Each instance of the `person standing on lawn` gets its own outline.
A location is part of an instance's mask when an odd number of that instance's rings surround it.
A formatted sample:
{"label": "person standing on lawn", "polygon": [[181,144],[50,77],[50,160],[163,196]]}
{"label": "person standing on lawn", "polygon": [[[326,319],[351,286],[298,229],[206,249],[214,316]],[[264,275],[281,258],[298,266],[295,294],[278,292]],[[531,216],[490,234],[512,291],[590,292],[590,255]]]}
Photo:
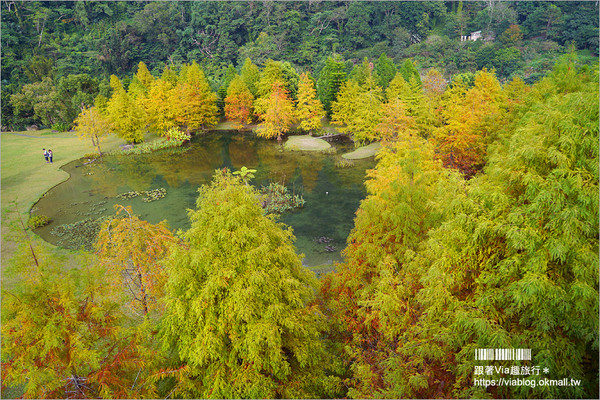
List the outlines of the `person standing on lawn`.
{"label": "person standing on lawn", "polygon": [[43,154],[46,162],[48,163],[49,162],[49,158],[48,151],[46,151],[45,147],[43,150]]}
{"label": "person standing on lawn", "polygon": [[49,149],[48,152],[48,156],[50,164],[51,163],[53,163],[53,155],[52,150]]}

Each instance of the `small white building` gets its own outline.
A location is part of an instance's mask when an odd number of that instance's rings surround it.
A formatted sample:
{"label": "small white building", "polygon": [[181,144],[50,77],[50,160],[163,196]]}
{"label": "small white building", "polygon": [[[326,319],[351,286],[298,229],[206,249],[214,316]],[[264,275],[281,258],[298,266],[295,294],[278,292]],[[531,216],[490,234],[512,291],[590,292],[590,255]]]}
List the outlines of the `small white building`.
{"label": "small white building", "polygon": [[475,41],[482,38],[482,36],[481,31],[477,31],[473,32],[469,35],[461,35],[461,42],[467,41],[472,40],[470,41]]}

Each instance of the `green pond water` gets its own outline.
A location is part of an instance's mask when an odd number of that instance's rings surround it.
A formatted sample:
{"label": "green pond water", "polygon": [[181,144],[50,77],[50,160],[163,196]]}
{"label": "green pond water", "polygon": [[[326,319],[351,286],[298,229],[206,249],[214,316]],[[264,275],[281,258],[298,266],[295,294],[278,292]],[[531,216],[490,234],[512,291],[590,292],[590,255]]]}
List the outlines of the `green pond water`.
{"label": "green pond water", "polygon": [[[273,182],[283,183],[290,192],[302,195],[306,202],[304,208],[282,214],[278,220],[294,228],[297,252],[305,254],[303,264],[310,267],[342,260],[340,253],[353,226],[353,219],[360,202],[366,195],[364,184],[366,170],[374,167],[375,159],[357,160],[352,167],[336,168],[335,161],[342,154],[353,150],[352,143],[332,143],[338,154],[326,154],[315,152],[294,152],[285,150],[276,142],[231,132],[214,132],[196,138],[186,149],[166,150],[144,155],[106,156],[103,162],[83,165],[82,161],[75,161],[63,167],[70,175],[69,179],[48,191],[33,208],[34,214],[50,216],[52,223],[35,231],[46,241],[65,247],[79,247],[58,234],[57,227],[115,214],[114,205],[119,204],[132,207],[135,214],[152,223],[167,220],[170,228],[186,230],[190,225],[186,209],[194,209],[199,187],[210,182],[215,169],[226,167],[236,171],[243,166],[257,170],[251,183],[258,187]],[[142,196],[122,200],[116,196],[131,191],[148,191],[160,188],[166,189],[166,196],[156,201],[144,202]],[[320,236],[332,239],[330,243],[319,243]],[[332,246],[336,251],[328,251],[325,246]]]}

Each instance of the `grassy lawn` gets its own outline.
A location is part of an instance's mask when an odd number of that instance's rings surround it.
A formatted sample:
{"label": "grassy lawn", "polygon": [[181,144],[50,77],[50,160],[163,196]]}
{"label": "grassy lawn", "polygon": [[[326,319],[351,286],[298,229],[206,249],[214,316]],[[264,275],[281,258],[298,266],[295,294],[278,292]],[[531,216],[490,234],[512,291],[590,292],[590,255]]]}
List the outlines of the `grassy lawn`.
{"label": "grassy lawn", "polygon": [[[1,226],[2,234],[1,257],[2,272],[14,253],[16,246],[10,235],[11,231],[10,227],[18,221],[16,214],[12,212],[3,212],[11,207],[11,202],[16,201],[24,222],[27,223],[30,208],[47,190],[69,178],[67,173],[58,168],[89,153],[93,152],[91,142],[80,140],[76,134],[67,132],[53,133],[49,130],[14,132],[1,132],[1,202],[3,213]],[[123,141],[115,136],[110,136],[102,144],[103,151],[116,150]],[[45,163],[42,148],[51,149],[54,155],[54,163]],[[35,235],[29,235],[34,237],[35,242],[43,246],[54,248]]]}
{"label": "grassy lawn", "polygon": [[328,142],[322,139],[318,139],[307,135],[301,136],[289,136],[284,146],[288,150],[315,151],[321,151],[329,149],[331,146]]}
{"label": "grassy lawn", "polygon": [[381,147],[380,142],[376,142],[370,144],[366,146],[361,147],[349,153],[343,154],[342,157],[346,159],[353,160],[363,159],[369,157],[374,156]]}

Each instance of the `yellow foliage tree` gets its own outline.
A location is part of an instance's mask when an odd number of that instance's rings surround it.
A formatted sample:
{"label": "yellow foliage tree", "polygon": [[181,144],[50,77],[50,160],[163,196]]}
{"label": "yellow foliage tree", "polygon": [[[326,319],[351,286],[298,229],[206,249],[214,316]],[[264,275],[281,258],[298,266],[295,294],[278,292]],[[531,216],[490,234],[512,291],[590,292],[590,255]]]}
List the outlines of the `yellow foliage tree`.
{"label": "yellow foliage tree", "polygon": [[434,139],[440,157],[446,167],[455,168],[470,177],[483,167],[489,135],[500,127],[506,112],[506,96],[493,72],[483,69],[476,74],[474,86],[468,90],[459,80],[446,94],[442,114],[444,118],[444,125],[436,130]]}
{"label": "yellow foliage tree", "polygon": [[325,112],[322,103],[317,97],[313,81],[306,72],[300,75],[300,80],[298,88],[298,100],[296,108],[296,115],[300,123],[300,128],[309,132],[320,129],[322,126],[322,120],[325,116]]}
{"label": "yellow foliage tree", "polygon": [[130,97],[123,87],[119,79],[113,74],[110,80],[110,85],[113,90],[113,93],[106,106],[106,112],[113,128],[116,132],[118,136],[129,142],[137,143],[143,141],[143,133],[145,124],[144,117],[144,112],[140,105]]}
{"label": "yellow foliage tree", "polygon": [[84,108],[74,122],[75,131],[81,139],[90,138],[92,142],[93,147],[97,149],[98,153],[102,154],[100,146],[100,142],[102,138],[110,133],[110,122],[108,118],[103,115],[96,107],[91,107],[89,108]]}
{"label": "yellow foliage tree", "polygon": [[177,112],[175,119],[179,125],[185,126],[190,130],[194,131],[216,125],[218,121],[217,95],[212,91],[204,73],[195,61],[191,65],[185,66],[181,70],[178,83],[173,92],[172,101]]}
{"label": "yellow foliage tree", "polygon": [[175,117],[177,112],[175,103],[172,100],[174,93],[174,85],[164,79],[157,79],[150,86],[147,97],[144,102],[147,117],[151,127],[156,130],[159,134],[164,135],[170,129],[177,126]]}
{"label": "yellow foliage tree", "polygon": [[117,216],[123,212],[124,218],[114,218],[103,225],[98,235],[96,246],[100,262],[114,279],[113,282],[119,286],[125,286],[132,299],[132,303],[136,305],[134,309],[139,309],[145,316],[158,305],[157,300],[163,296],[166,277],[161,261],[168,255],[168,246],[176,240],[164,221],[154,225],[140,219],[132,213],[131,207],[116,206]]}

